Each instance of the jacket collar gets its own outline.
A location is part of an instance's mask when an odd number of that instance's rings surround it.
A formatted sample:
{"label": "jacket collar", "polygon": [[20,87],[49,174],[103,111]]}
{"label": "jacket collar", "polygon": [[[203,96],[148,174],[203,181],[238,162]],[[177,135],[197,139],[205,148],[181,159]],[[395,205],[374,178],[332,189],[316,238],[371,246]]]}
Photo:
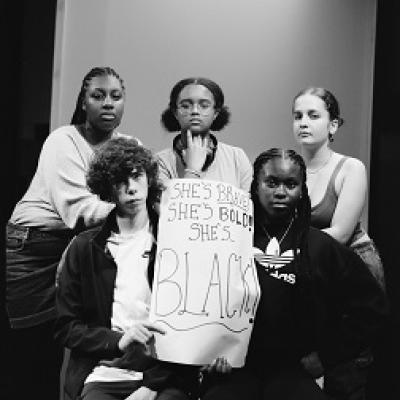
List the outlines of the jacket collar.
{"label": "jacket collar", "polygon": [[[119,230],[116,219],[116,209],[114,208],[109,214],[106,218],[103,224],[98,232],[93,239],[95,243],[99,246],[104,249],[106,245],[107,240],[110,236],[112,232],[118,232]],[[158,214],[152,209],[148,209],[150,224],[152,231],[155,242],[157,238],[158,220]]]}

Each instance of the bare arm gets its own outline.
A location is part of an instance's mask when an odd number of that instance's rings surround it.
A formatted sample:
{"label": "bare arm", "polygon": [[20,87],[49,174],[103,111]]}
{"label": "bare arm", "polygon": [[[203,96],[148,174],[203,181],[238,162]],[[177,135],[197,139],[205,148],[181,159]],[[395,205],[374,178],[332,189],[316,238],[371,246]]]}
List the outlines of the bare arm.
{"label": "bare arm", "polygon": [[[341,181],[341,185],[337,188],[337,181],[335,184],[335,189],[338,194],[338,202],[329,228],[323,229],[328,234],[340,242],[345,244],[350,238],[358,221],[359,221],[365,204],[367,188],[367,176],[364,164],[360,160],[353,158],[349,158],[345,163],[341,172],[337,178]],[[343,179],[339,179],[342,173]]]}

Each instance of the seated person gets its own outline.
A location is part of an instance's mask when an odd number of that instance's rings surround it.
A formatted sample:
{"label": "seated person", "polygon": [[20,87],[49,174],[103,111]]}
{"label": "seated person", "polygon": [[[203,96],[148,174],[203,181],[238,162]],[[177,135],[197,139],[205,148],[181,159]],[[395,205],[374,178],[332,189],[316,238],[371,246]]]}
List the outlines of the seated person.
{"label": "seated person", "polygon": [[273,148],[260,154],[254,162],[254,176],[251,188],[251,194],[254,204],[254,243],[256,264],[261,291],[261,297],[256,316],[245,368],[258,378],[261,398],[270,400],[281,399],[327,399],[325,395],[314,379],[323,375],[324,370],[354,358],[363,349],[372,344],[387,313],[387,305],[384,293],[359,256],[346,246],[340,243],[324,232],[310,226],[310,201],[306,184],[306,167],[302,157],[293,151]]}
{"label": "seated person", "polygon": [[[87,184],[92,193],[97,194],[101,200],[116,204],[103,225],[81,233],[73,239],[63,255],[56,296],[57,317],[55,329],[55,337],[61,345],[71,350],[66,372],[64,392],[69,399],[123,399],[144,384],[151,394],[150,388],[157,388],[157,367],[153,368],[154,362],[148,355],[151,350],[151,341],[154,331],[163,333],[162,329],[148,321],[158,216],[153,207],[158,200],[161,186],[158,180],[158,165],[149,150],[137,144],[136,140],[124,137],[111,139],[98,150],[90,165],[87,177]],[[129,355],[130,369],[124,368],[124,353]]]}

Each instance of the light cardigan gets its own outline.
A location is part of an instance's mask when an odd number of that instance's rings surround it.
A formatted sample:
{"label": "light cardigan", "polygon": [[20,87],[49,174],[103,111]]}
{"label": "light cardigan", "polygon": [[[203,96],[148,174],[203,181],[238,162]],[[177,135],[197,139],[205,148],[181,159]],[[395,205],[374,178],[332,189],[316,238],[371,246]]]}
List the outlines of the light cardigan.
{"label": "light cardigan", "polygon": [[45,230],[73,229],[78,227],[85,228],[97,225],[103,221],[115,205],[101,200],[89,191],[86,185],[86,174],[89,167],[89,163],[94,151],[88,143],[73,125],[66,125],[52,131],[44,142],[39,158],[37,169],[29,187],[22,199],[16,205],[9,221],[13,223]]}

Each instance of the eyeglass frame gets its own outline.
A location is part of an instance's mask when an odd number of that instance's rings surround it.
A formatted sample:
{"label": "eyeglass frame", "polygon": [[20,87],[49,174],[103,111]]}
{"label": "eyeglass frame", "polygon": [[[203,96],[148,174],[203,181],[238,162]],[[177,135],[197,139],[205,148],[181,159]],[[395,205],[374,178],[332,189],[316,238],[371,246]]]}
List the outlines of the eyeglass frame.
{"label": "eyeglass frame", "polygon": [[[212,109],[215,109],[215,105],[214,103],[207,100],[203,99],[199,101],[201,102],[193,102],[189,100],[184,100],[177,104],[176,109],[181,115],[186,116],[192,113],[194,109],[195,105],[197,108],[197,112],[201,115],[205,116],[209,115]],[[183,104],[187,104],[188,108],[183,110],[182,106]],[[206,102],[207,106],[201,104]]]}

